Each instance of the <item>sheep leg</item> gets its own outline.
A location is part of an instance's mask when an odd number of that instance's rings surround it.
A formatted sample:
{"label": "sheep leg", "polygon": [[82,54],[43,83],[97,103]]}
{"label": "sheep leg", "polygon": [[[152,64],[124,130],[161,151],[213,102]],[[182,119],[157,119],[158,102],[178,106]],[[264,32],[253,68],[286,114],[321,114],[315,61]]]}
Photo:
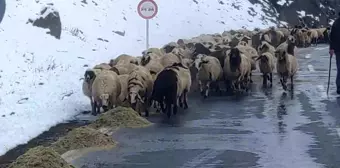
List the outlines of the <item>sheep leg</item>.
{"label": "sheep leg", "polygon": [[291,78],[291,90],[293,90],[294,89],[293,76],[289,77]]}
{"label": "sheep leg", "polygon": [[92,115],[96,116],[97,115],[96,112],[97,104],[94,100],[92,108]]}
{"label": "sheep leg", "polygon": [[204,92],[203,91],[203,86],[201,81],[198,81],[200,92],[200,93],[203,97]]}
{"label": "sheep leg", "polygon": [[184,95],[183,97],[184,94],[182,93],[178,100],[179,104],[180,107],[183,108],[183,99]]}
{"label": "sheep leg", "polygon": [[252,78],[252,73],[250,73],[250,83],[253,83]]}
{"label": "sheep leg", "polygon": [[271,72],[269,75],[270,85],[270,87],[272,87],[273,81],[273,76]]}
{"label": "sheep leg", "polygon": [[209,92],[210,88],[210,82],[209,80],[206,84],[205,90],[204,99],[208,97]]}
{"label": "sheep leg", "polygon": [[184,96],[184,109],[188,109],[188,102],[187,104],[188,99],[187,96],[188,90],[185,89],[183,94],[184,94],[183,98]]}
{"label": "sheep leg", "polygon": [[263,86],[266,86],[267,84],[267,74],[263,73]]}
{"label": "sheep leg", "polygon": [[143,106],[144,104],[145,113],[145,117],[148,117],[149,115],[149,108],[151,104],[151,99],[146,96],[145,95]]}
{"label": "sheep leg", "polygon": [[100,114],[101,105],[97,105],[96,112],[96,114]]}
{"label": "sheep leg", "polygon": [[232,89],[231,82],[230,80],[225,80],[225,83],[226,93],[231,93]]}
{"label": "sheep leg", "polygon": [[177,106],[178,107],[176,102],[173,106],[173,112],[175,116],[177,113],[177,108],[178,110]]}
{"label": "sheep leg", "polygon": [[171,112],[172,108],[171,103],[167,102],[166,105],[167,117],[170,118],[172,113],[172,110]]}

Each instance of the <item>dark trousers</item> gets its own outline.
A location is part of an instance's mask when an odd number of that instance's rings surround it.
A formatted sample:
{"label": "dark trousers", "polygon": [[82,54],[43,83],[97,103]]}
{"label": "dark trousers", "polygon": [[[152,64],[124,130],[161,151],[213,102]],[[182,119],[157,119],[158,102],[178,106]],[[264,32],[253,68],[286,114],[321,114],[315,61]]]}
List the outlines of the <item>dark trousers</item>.
{"label": "dark trousers", "polygon": [[336,80],[337,90],[339,90],[340,92],[340,52],[336,52],[335,55],[336,59],[337,73]]}

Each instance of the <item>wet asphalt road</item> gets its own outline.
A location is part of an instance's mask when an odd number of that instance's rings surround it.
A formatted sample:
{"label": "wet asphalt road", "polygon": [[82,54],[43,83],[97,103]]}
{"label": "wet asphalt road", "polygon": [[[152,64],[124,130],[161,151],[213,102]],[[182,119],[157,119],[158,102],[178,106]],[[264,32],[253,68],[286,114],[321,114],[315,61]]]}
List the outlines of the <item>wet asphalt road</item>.
{"label": "wet asphalt road", "polygon": [[213,96],[204,101],[197,97],[189,99],[189,111],[180,112],[176,117],[169,120],[164,117],[150,117],[151,121],[157,123],[153,126],[141,129],[123,129],[112,135],[119,143],[117,148],[107,151],[92,152],[72,162],[75,166],[85,168],[187,168],[193,167],[198,168],[280,168],[316,168],[320,167],[331,168],[340,168],[340,102],[335,93],[335,58],[333,61],[332,82],[329,99],[326,95],[329,58],[326,45],[320,45],[316,47],[299,49],[297,55],[300,67],[293,92],[284,93],[275,75],[275,82],[272,89],[263,89],[261,79],[255,76],[252,92],[242,97],[223,97]]}

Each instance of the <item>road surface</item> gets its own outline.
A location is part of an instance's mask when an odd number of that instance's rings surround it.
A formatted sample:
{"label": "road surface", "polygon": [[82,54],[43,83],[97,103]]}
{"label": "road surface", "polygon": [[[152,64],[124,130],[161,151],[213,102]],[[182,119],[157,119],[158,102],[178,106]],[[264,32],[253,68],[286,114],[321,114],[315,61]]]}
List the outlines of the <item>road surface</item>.
{"label": "road surface", "polygon": [[276,78],[272,89],[262,89],[260,78],[256,78],[249,95],[242,97],[223,97],[213,96],[204,101],[198,97],[189,99],[190,110],[182,112],[175,118],[168,120],[164,117],[149,118],[156,123],[153,127],[139,129],[123,129],[112,135],[119,143],[117,148],[107,151],[99,151],[90,153],[73,161],[74,165],[84,168],[183,168],[223,168],[316,168],[320,167],[335,168],[340,166],[340,107],[340,100],[335,93],[335,57],[332,64],[332,82],[329,99],[326,94],[329,58],[326,45],[318,45],[320,46],[303,49],[299,49],[297,55],[300,67],[293,92],[284,93]]}
{"label": "road surface", "polygon": [[169,120],[165,117],[152,117],[148,118],[156,125],[147,128],[133,129],[122,129],[114,134],[113,138],[119,142],[118,146],[111,150],[92,152],[72,161],[75,166],[81,168],[198,168],[322,168],[340,168],[340,100],[335,93],[335,59],[333,58],[332,82],[329,98],[326,94],[329,58],[326,45],[320,45],[316,47],[299,49],[297,55],[300,67],[295,83],[295,91],[284,93],[276,77],[273,88],[266,89],[262,88],[262,83],[257,72],[251,91],[248,95],[238,97],[212,96],[205,100],[198,97],[189,97],[189,110],[179,112],[178,116]]}

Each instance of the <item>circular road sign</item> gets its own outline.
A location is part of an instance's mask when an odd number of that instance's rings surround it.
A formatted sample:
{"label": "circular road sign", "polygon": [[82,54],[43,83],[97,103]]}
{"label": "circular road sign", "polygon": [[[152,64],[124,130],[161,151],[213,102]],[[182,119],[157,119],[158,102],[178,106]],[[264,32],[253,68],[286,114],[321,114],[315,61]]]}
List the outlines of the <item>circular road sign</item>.
{"label": "circular road sign", "polygon": [[158,11],[158,7],[156,3],[152,0],[142,0],[138,5],[138,10],[137,8],[138,13],[142,18],[147,19],[152,19],[155,15],[156,17],[156,15]]}

